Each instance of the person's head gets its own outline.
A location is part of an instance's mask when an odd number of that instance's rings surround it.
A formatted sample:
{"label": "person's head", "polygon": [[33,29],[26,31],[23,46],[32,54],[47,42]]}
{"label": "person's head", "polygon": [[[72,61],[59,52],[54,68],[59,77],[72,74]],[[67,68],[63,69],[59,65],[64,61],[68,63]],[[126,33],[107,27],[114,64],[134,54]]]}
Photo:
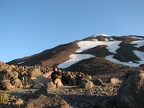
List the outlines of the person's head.
{"label": "person's head", "polygon": [[58,71],[58,67],[56,66],[54,66],[53,69],[53,71]]}

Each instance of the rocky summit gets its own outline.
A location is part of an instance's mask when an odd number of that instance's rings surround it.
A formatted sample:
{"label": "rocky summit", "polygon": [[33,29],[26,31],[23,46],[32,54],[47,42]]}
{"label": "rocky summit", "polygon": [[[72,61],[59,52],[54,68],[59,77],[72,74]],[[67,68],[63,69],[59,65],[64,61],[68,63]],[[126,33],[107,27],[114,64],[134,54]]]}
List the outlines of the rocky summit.
{"label": "rocky summit", "polygon": [[[8,107],[9,108],[67,108],[143,108],[143,94],[144,90],[143,86],[144,68],[144,36],[129,35],[125,36],[110,36],[102,34],[100,35],[94,35],[81,40],[79,40],[69,43],[57,46],[51,49],[48,49],[40,53],[13,60],[7,63],[0,62],[0,108]],[[52,66],[57,64],[62,74],[62,82],[65,86],[57,87],[51,86],[49,82],[50,78],[48,77],[52,71]]]}

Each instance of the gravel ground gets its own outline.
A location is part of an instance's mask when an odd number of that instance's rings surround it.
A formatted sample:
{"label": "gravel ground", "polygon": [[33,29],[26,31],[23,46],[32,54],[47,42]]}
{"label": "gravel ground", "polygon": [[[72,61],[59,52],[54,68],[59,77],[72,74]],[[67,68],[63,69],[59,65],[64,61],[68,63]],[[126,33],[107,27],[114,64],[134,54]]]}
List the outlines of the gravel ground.
{"label": "gravel ground", "polygon": [[104,102],[105,101],[112,101],[112,104],[114,104],[115,98],[117,94],[117,90],[119,89],[119,85],[115,85],[108,84],[104,85],[95,86],[91,89],[86,89],[72,86],[68,86],[59,88],[56,88],[55,92],[53,89],[53,91],[49,91],[50,94],[57,94],[61,97],[68,103],[73,107],[76,108],[98,108],[100,104]]}
{"label": "gravel ground", "polygon": [[[47,90],[48,94],[54,94],[59,96],[63,99],[70,105],[74,108],[99,108],[99,105],[103,103],[105,101],[112,101],[112,104],[114,104],[114,101],[117,94],[117,90],[118,90],[120,85],[114,85],[107,83],[108,84],[100,85],[96,85],[91,89],[80,88],[76,86],[68,86],[60,87],[53,89]],[[24,103],[26,102],[28,97],[36,91],[39,89],[13,89],[6,92],[8,93],[15,96],[13,100],[16,100],[14,101],[21,99],[25,102]],[[14,105],[15,105],[15,103],[11,103]]]}

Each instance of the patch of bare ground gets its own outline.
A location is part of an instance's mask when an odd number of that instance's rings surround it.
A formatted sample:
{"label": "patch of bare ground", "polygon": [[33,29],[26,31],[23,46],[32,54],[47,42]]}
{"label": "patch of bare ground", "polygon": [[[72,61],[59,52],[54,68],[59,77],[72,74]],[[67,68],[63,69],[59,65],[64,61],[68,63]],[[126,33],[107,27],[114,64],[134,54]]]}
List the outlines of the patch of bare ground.
{"label": "patch of bare ground", "polygon": [[104,45],[99,45],[99,46],[86,50],[79,54],[91,54],[96,56],[97,57],[104,57],[112,54],[112,53],[108,51],[109,50],[105,48],[108,46]]}
{"label": "patch of bare ground", "polygon": [[125,62],[133,61],[134,62],[138,60],[140,60],[139,57],[136,56],[133,51],[137,49],[137,48],[133,46],[135,45],[130,44],[131,40],[125,40],[127,41],[123,41],[120,45],[120,48],[115,51],[117,52],[114,56],[114,58],[120,61]]}
{"label": "patch of bare ground", "polygon": [[138,48],[139,51],[143,51],[144,53],[144,46],[142,46]]}

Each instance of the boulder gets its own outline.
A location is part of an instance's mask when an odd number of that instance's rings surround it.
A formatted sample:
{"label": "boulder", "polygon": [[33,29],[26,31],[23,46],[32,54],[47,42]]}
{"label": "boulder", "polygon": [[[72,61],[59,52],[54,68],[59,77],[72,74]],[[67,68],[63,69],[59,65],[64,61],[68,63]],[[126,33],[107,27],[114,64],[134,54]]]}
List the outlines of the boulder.
{"label": "boulder", "polygon": [[0,83],[2,83],[2,88],[6,90],[10,90],[14,88],[13,87],[10,82],[10,80],[4,80]]}
{"label": "boulder", "polygon": [[93,79],[92,78],[91,75],[86,75],[85,78],[89,80]]}
{"label": "boulder", "polygon": [[14,75],[11,70],[9,70],[5,71],[5,72],[2,79],[4,80],[7,79],[5,80],[9,79],[9,80],[13,78],[14,76]]}
{"label": "boulder", "polygon": [[34,68],[36,67],[32,68],[29,70],[30,77],[33,78],[31,77],[36,77],[42,75],[42,73],[40,69],[38,68]]}
{"label": "boulder", "polygon": [[0,65],[4,65],[5,63],[1,61],[0,60]]}
{"label": "boulder", "polygon": [[122,81],[117,78],[111,78],[110,81],[110,83],[114,85],[117,84],[122,83],[120,82]]}
{"label": "boulder", "polygon": [[88,80],[89,79],[83,79],[80,81],[80,85],[79,86],[83,88],[90,89],[94,86],[93,82]]}
{"label": "boulder", "polygon": [[22,88],[23,86],[21,80],[17,78],[16,78],[11,81],[12,85],[16,88]]}
{"label": "boulder", "polygon": [[20,106],[24,104],[24,101],[21,99],[17,99],[19,100],[16,100],[15,104],[20,107]]}
{"label": "boulder", "polygon": [[130,71],[125,74],[125,78],[120,87],[118,91],[117,97],[116,100],[116,104],[117,108],[144,108],[144,71],[142,70],[136,70],[134,71]]}
{"label": "boulder", "polygon": [[21,81],[18,77],[18,73],[17,72],[13,72],[13,76],[14,75],[11,79],[11,84],[16,88],[22,88],[23,86]]}

